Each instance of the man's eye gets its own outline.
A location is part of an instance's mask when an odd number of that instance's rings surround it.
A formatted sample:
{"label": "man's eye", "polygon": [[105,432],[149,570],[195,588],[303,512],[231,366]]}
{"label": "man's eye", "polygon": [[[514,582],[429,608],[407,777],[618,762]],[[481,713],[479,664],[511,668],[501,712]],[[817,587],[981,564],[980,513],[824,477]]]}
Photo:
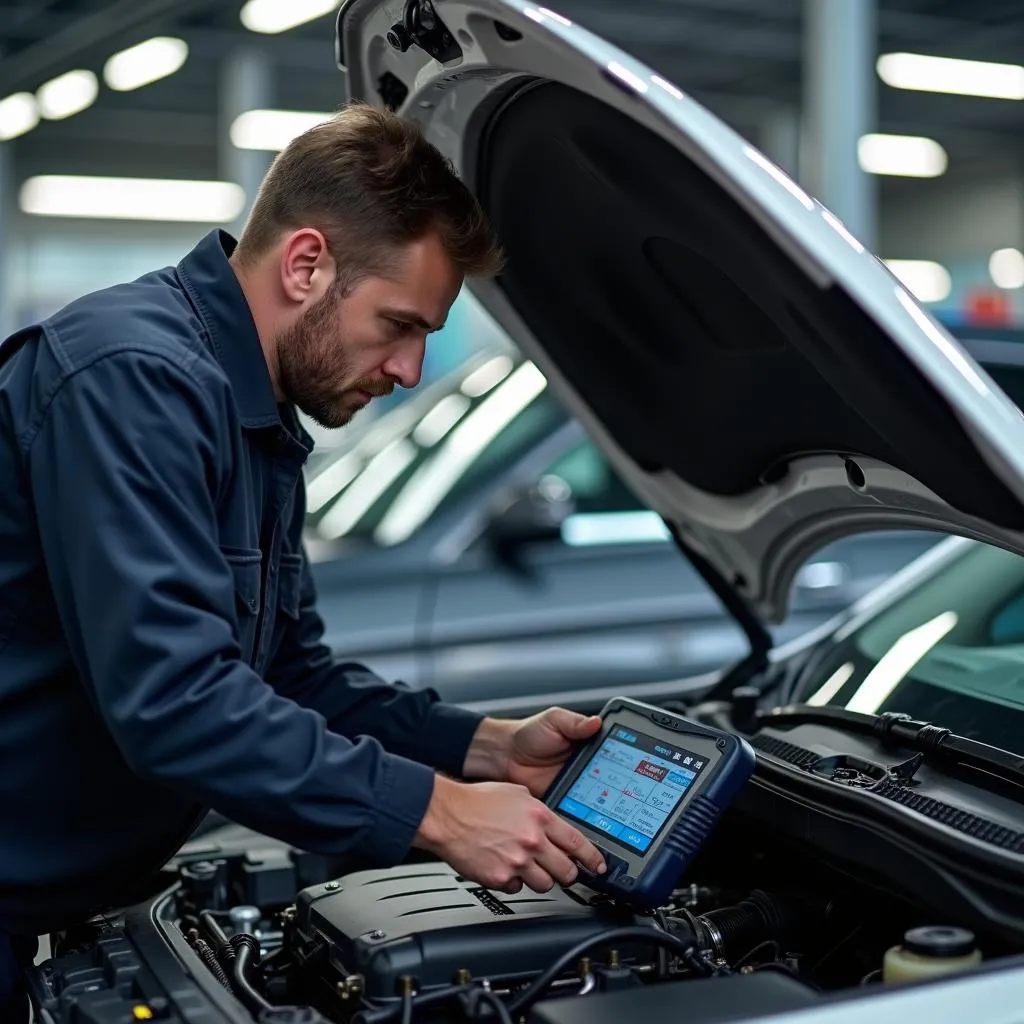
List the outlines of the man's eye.
{"label": "man's eye", "polygon": [[389,318],[389,322],[393,329],[397,333],[404,333],[410,330],[411,328],[410,324],[393,318]]}

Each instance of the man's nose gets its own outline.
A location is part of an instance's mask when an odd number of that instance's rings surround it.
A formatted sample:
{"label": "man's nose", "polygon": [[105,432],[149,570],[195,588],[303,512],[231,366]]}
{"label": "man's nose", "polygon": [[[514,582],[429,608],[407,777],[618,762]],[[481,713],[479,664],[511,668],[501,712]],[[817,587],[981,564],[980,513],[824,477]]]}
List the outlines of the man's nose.
{"label": "man's nose", "polygon": [[383,371],[405,389],[415,388],[419,384],[422,374],[422,369],[425,353],[425,344],[426,340],[425,336],[412,343],[406,344],[383,365]]}

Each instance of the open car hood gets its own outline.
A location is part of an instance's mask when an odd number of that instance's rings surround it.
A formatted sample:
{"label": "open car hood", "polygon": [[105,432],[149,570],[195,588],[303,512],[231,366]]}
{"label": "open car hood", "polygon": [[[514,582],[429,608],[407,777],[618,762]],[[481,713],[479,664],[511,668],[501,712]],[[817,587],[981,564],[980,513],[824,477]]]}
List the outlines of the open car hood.
{"label": "open car hood", "polygon": [[563,403],[581,420],[637,494],[664,517],[687,552],[708,564],[765,621],[782,619],[792,578],[809,553],[835,537],[862,529],[923,528],[971,536],[1024,552],[1024,417],[997,385],[840,222],[752,146],[668,81],[564,17],[524,0],[433,0],[434,31],[402,52],[387,39],[403,13],[401,2],[349,0],[338,15],[338,57],[352,98],[390,106],[418,120],[480,198],[505,246],[508,267],[498,280],[471,289],[546,376]]}

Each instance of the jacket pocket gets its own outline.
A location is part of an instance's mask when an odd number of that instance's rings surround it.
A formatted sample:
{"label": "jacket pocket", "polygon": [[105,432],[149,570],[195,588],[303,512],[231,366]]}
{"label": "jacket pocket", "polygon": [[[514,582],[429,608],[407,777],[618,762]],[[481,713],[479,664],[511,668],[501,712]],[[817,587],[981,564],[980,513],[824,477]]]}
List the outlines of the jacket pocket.
{"label": "jacket pocket", "polygon": [[303,555],[284,553],[281,557],[279,573],[278,607],[283,614],[289,618],[297,620],[300,614],[304,560]]}
{"label": "jacket pocket", "polygon": [[237,637],[244,658],[251,664],[253,658],[257,627],[261,608],[262,564],[262,553],[257,549],[221,549],[231,571],[235,593],[235,606],[238,629]]}

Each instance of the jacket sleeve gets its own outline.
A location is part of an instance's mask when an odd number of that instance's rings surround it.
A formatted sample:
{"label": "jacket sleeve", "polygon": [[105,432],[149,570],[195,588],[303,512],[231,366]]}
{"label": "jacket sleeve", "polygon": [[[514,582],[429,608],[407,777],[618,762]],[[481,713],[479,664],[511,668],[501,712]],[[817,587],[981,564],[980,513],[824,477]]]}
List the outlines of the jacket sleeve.
{"label": "jacket sleeve", "polygon": [[194,379],[192,369],[158,352],[120,350],[71,373],[56,391],[28,443],[28,464],[44,555],[60,618],[79,674],[128,766],[141,776],[161,782],[247,826],[312,851],[343,854],[357,850],[384,864],[397,862],[406,854],[432,795],[434,774],[424,766],[387,752],[371,737],[354,742],[331,731],[323,715],[273,691],[244,661],[236,639],[235,591],[230,566],[218,542],[216,502],[232,468],[224,458],[227,399],[220,403]]}
{"label": "jacket sleeve", "polygon": [[[323,714],[332,729],[351,738],[362,735],[376,737],[386,749],[454,776],[461,775],[468,747],[483,716],[440,702],[436,691],[386,683],[363,665],[337,660],[323,641],[324,625],[317,611],[315,583],[306,556],[301,557],[301,587],[298,619],[288,620],[266,677],[275,690]],[[302,517],[301,501],[296,515]]]}

